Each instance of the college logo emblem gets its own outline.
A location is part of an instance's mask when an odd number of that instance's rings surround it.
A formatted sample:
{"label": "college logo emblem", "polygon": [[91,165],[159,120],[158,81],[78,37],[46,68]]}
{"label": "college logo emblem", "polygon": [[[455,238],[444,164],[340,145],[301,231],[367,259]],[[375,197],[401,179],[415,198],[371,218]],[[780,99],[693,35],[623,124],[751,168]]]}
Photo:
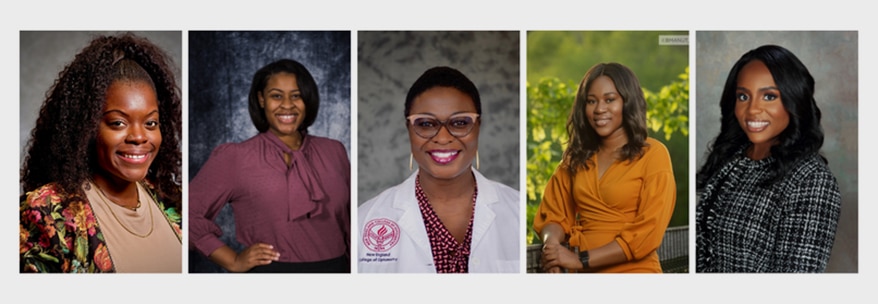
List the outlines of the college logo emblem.
{"label": "college logo emblem", "polygon": [[379,219],[373,219],[366,224],[363,231],[363,242],[366,248],[375,252],[384,252],[389,250],[398,243],[400,235],[400,230],[398,224],[388,219],[383,218]]}

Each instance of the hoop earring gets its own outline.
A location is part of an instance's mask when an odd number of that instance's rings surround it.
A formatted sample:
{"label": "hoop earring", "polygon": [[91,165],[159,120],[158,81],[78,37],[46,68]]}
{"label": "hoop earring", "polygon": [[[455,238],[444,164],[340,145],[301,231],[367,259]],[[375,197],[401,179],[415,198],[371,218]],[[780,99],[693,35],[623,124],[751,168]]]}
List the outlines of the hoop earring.
{"label": "hoop earring", "polygon": [[476,154],[476,168],[478,171],[480,167],[479,154],[477,149]]}
{"label": "hoop earring", "polygon": [[414,154],[410,153],[410,157],[409,166],[410,172],[413,171],[413,155]]}

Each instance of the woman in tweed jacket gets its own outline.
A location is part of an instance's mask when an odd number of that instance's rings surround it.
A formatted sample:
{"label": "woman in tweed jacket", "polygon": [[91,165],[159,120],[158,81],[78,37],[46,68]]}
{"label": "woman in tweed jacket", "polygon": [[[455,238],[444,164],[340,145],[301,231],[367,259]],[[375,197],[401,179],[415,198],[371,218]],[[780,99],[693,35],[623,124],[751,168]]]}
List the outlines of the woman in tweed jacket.
{"label": "woman in tweed jacket", "polygon": [[696,209],[696,272],[824,272],[833,244],[840,211],[841,199],[836,179],[830,171],[826,160],[819,153],[824,137],[820,123],[821,113],[813,97],[814,80],[804,65],[788,50],[779,46],[765,45],[744,54],[730,70],[721,98],[721,132],[712,142],[707,160],[697,174],[698,203]]}

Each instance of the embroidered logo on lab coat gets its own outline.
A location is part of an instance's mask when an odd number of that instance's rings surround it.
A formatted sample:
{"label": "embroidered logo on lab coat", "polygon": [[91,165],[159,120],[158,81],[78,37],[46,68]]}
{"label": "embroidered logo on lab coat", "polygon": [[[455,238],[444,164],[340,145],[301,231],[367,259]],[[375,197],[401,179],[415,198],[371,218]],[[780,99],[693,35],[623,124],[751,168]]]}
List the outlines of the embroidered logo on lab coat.
{"label": "embroidered logo on lab coat", "polygon": [[391,249],[398,243],[400,236],[400,228],[395,222],[385,218],[380,218],[369,221],[364,228],[363,243],[365,247],[374,252],[385,252]]}

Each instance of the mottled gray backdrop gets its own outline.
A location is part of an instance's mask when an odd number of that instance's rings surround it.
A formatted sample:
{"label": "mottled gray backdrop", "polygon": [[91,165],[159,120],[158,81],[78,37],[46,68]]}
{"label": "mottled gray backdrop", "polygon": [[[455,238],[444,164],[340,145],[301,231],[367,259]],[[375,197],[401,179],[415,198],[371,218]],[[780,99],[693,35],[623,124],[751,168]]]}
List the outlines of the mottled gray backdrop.
{"label": "mottled gray backdrop", "polygon": [[[189,31],[188,80],[188,137],[189,181],[195,176],[214,148],[223,143],[244,141],[258,133],[251,121],[247,107],[249,91],[253,76],[258,69],[274,61],[286,58],[298,61],[308,69],[317,83],[320,96],[320,106],[318,116],[308,130],[310,134],[335,139],[343,143],[350,159],[350,147],[351,35],[349,31],[335,32],[308,31],[304,32],[229,32],[225,31],[215,32]],[[230,206],[226,205],[216,220],[223,230],[222,240],[236,250],[244,249],[235,239],[234,221]],[[220,268],[192,249],[189,255],[189,272],[225,272]]]}
{"label": "mottled gray backdrop", "polygon": [[519,190],[520,144],[520,35],[518,31],[497,32],[380,32],[358,31],[358,123],[358,183],[357,200],[361,204],[386,189],[400,183],[412,173],[409,169],[410,145],[404,117],[404,104],[408,89],[423,72],[434,66],[449,66],[459,70],[474,82],[479,91],[482,104],[481,128],[479,142],[480,172],[489,178]]}
{"label": "mottled gray backdrop", "polygon": [[698,32],[696,36],[696,106],[697,110],[696,153],[698,169],[703,164],[708,143],[718,135],[720,124],[720,96],[729,71],[737,60],[746,52],[765,44],[776,44],[788,49],[800,59],[815,79],[815,98],[821,110],[825,140],[821,152],[828,160],[831,170],[838,180],[842,198],[841,216],[832,253],[827,272],[857,272],[858,262],[858,100],[858,41],[857,32],[807,32],[803,31],[785,32]]}
{"label": "mottled gray backdrop", "polygon": [[[52,31],[48,32],[22,31],[20,35],[20,114],[19,119],[20,125],[19,136],[20,140],[19,151],[20,158],[19,163],[23,163],[26,145],[37,119],[40,108],[45,100],[47,92],[66,65],[73,61],[74,56],[80,52],[95,37],[103,35],[115,35],[123,32],[112,32]],[[172,68],[177,77],[178,86],[182,86],[181,70],[182,56],[182,37],[180,31],[165,31],[161,32],[131,32],[134,34],[148,39],[166,52],[173,62]]]}

